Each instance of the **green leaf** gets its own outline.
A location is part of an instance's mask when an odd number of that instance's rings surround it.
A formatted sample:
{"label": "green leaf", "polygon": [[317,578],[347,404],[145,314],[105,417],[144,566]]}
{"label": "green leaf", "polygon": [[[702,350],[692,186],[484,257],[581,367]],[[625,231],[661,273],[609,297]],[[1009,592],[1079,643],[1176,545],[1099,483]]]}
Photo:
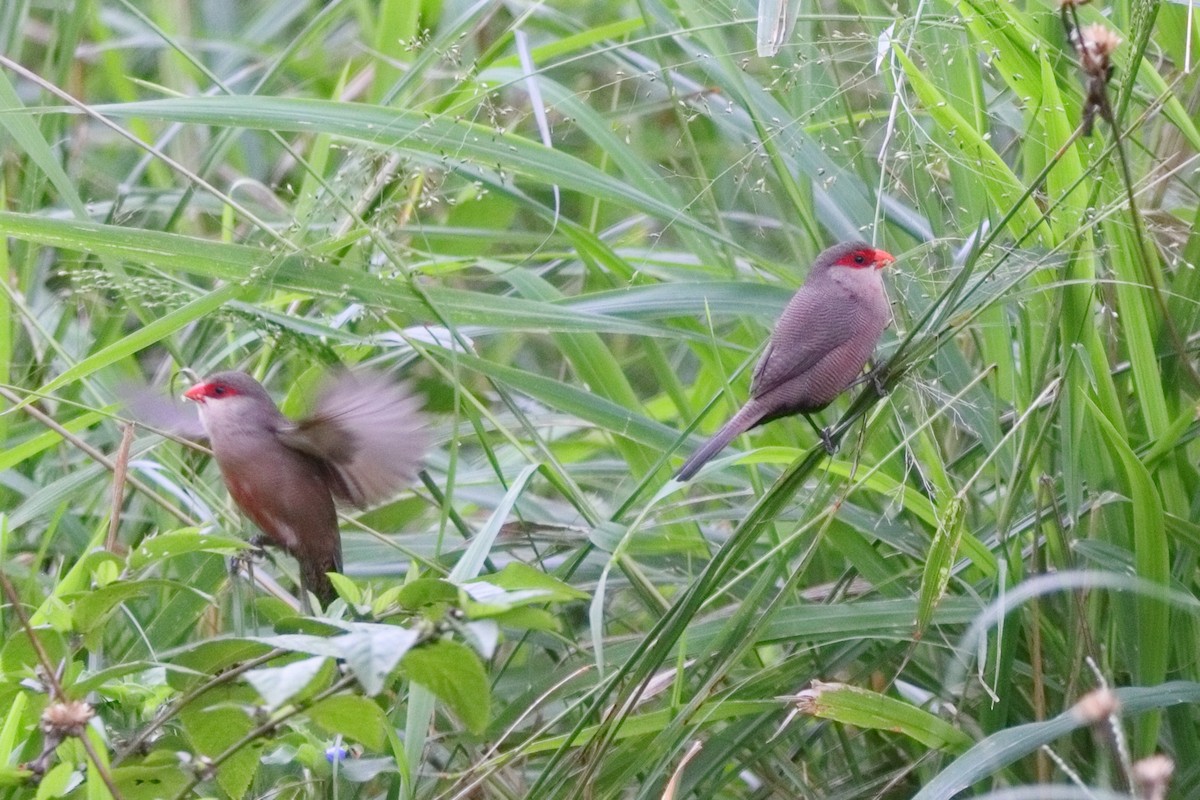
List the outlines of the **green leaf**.
{"label": "green leaf", "polygon": [[[994,733],[975,744],[929,782],[914,796],[912,800],[950,800],[972,785],[989,778],[1011,764],[1089,724],[1087,720],[1072,708],[1048,720],[1014,726]],[[1200,704],[1200,683],[1177,681],[1154,687],[1123,687],[1114,690],[1124,715],[1134,715],[1183,703]]]}
{"label": "green leaf", "polygon": [[536,589],[528,589],[509,591],[493,585],[486,581],[474,581],[463,585],[463,590],[468,599],[461,605],[470,619],[480,619],[492,617],[519,607],[550,602],[552,598],[550,590]]}
{"label": "green leaf", "polygon": [[226,555],[235,555],[250,548],[248,543],[236,538],[217,533],[202,532],[195,528],[184,528],[163,532],[143,540],[129,554],[128,563],[131,570],[140,571],[153,564],[191,553],[204,552]]}
{"label": "green leaf", "polygon": [[419,633],[399,626],[368,623],[347,623],[342,626],[349,632],[336,636],[328,637],[303,634],[288,634],[266,637],[256,637],[254,641],[288,650],[344,659],[367,694],[373,696],[383,690],[387,677],[404,656],[419,640]]}
{"label": "green leaf", "polygon": [[483,580],[490,585],[513,591],[524,590],[538,590],[546,599],[557,602],[565,602],[590,599],[588,594],[551,575],[522,562],[514,561],[508,564],[499,572],[487,575]]}
{"label": "green leaf", "polygon": [[679,215],[677,206],[646,194],[567,152],[460,118],[433,116],[414,110],[315,99],[260,96],[184,97],[97,107],[100,113],[123,117],[145,117],[209,125],[219,118],[224,125],[241,128],[310,133],[320,131],[419,158],[433,165],[458,171],[503,192],[511,191],[512,183],[493,169],[502,164],[504,173],[514,173],[545,185],[554,185],[627,208],[633,207],[667,222],[694,227],[714,239],[724,238],[689,215]]}
{"label": "green leaf", "polygon": [[[63,435],[56,430],[46,430],[21,442],[11,442],[0,456],[0,471],[7,470],[63,443]],[[88,412],[65,421],[59,420],[59,425],[69,433],[78,434],[91,428],[99,422],[107,419],[107,415],[96,412]]]}
{"label": "green leaf", "polygon": [[[263,285],[344,301],[348,296],[374,307],[384,306],[392,313],[423,317],[428,314],[427,303],[409,285],[371,273],[351,271],[298,254],[274,261],[262,248],[223,243],[149,230],[136,230],[87,222],[59,220],[0,211],[0,233],[44,245],[127,260],[172,272],[241,283],[254,274]],[[487,324],[502,330],[543,332],[547,330],[607,331],[655,336],[674,335],[666,330],[614,317],[591,314],[553,303],[506,296],[500,304],[490,293],[431,286],[423,292],[443,313],[454,317],[458,324]]]}
{"label": "green leaf", "polygon": [[[240,708],[220,705],[206,708],[185,708],[181,711],[180,718],[189,739],[198,752],[211,758],[218,756],[245,736],[253,727],[253,720]],[[250,743],[235,752],[218,767],[216,773],[217,781],[224,792],[232,798],[240,798],[244,796],[258,768],[259,756],[263,743],[261,739]]]}
{"label": "green leaf", "polygon": [[795,699],[798,708],[804,714],[866,729],[884,730],[910,737],[931,748],[947,750],[951,752],[962,752],[972,745],[971,738],[950,724],[930,713],[903,701],[861,688],[839,683],[828,683],[813,681],[812,688],[801,692]]}
{"label": "green leaf", "polygon": [[[5,673],[12,674],[35,668],[39,663],[38,654],[25,631],[14,631],[0,650],[0,668]],[[57,664],[66,656],[67,650],[66,641],[61,633],[47,628],[34,628],[33,633],[43,651],[53,664]]]}
{"label": "green leaf", "polygon": [[955,495],[947,503],[925,562],[919,595],[917,623],[917,635],[922,636],[933,617],[935,607],[945,594],[958,553],[965,526],[963,497]]}
{"label": "green leaf", "polygon": [[287,664],[281,667],[263,668],[248,671],[242,676],[258,693],[270,710],[274,711],[293,699],[299,699],[320,675],[324,674],[326,681],[332,674],[332,662],[328,657],[316,656]]}
{"label": "green leaf", "polygon": [[[1169,543],[1165,535],[1165,522],[1162,500],[1149,472],[1130,447],[1128,441],[1119,434],[1094,403],[1089,401],[1088,406],[1110,452],[1122,466],[1132,505],[1133,517],[1132,537],[1136,574],[1141,578],[1165,588],[1171,585],[1171,563]],[[1170,607],[1160,598],[1139,595],[1136,600],[1137,626],[1136,666],[1134,673],[1140,682],[1150,685],[1160,682],[1166,677],[1172,638]],[[1140,732],[1142,749],[1150,748],[1157,739],[1157,715],[1151,715],[1149,723]]]}
{"label": "green leaf", "polygon": [[989,54],[997,73],[1026,105],[1035,105],[1041,98],[1043,85],[1038,56],[1042,44],[1032,32],[1029,18],[1017,8],[984,0],[959,0],[957,7],[969,30],[975,35],[978,47]]}
{"label": "green leaf", "polygon": [[30,770],[19,767],[13,767],[5,765],[0,765],[0,786],[28,786],[33,774]]}
{"label": "green leaf", "polygon": [[636,442],[660,448],[672,446],[679,437],[678,431],[586,389],[573,386],[566,382],[497,364],[473,356],[458,354],[453,357],[460,363],[484,375],[495,379],[517,391],[562,412],[571,414],[604,430],[613,431]]}
{"label": "green leaf", "polygon": [[223,306],[243,291],[239,284],[229,284],[202,296],[175,310],[161,316],[111,345],[96,352],[67,369],[36,391],[40,395],[50,395],[60,388],[90,375],[162,340]]}
{"label": "green leaf", "polygon": [[0,124],[20,147],[24,154],[45,174],[76,217],[87,218],[89,214],[88,210],[80,196],[76,185],[60,163],[60,156],[41,133],[34,115],[27,113],[20,96],[6,74],[0,74],[0,104],[6,111],[0,115]]}
{"label": "green leaf", "polygon": [[421,578],[410,581],[397,589],[396,602],[404,608],[417,609],[427,606],[442,603],[456,603],[459,598],[459,590],[453,583],[439,578]]}
{"label": "green leaf", "polygon": [[463,644],[446,640],[441,640],[411,650],[401,663],[402,671],[408,678],[426,688],[449,707],[463,722],[469,731],[477,735],[482,734],[490,718],[490,686],[482,664],[474,652]]}
{"label": "green leaf", "polygon": [[81,781],[82,777],[77,771],[74,764],[67,762],[61,762],[51,767],[38,785],[34,800],[45,800],[49,798],[62,797]]}
{"label": "green leaf", "polygon": [[29,701],[26,691],[17,691],[13,695],[8,708],[5,710],[3,724],[0,728],[0,764],[5,764],[9,762],[14,751],[17,733],[21,730],[23,717],[28,707]]}
{"label": "green leaf", "polygon": [[108,615],[119,605],[131,599],[148,595],[156,589],[177,589],[186,588],[177,582],[157,579],[118,582],[87,593],[72,593],[64,597],[73,610],[73,625],[76,630],[84,634],[107,621]]}
{"label": "green leaf", "polygon": [[563,624],[559,617],[545,609],[530,607],[520,607],[504,612],[488,615],[489,619],[500,625],[511,629],[552,632],[560,632],[563,628]]}
{"label": "green leaf", "polygon": [[178,691],[185,691],[234,664],[261,656],[270,651],[270,646],[253,640],[238,638],[225,638],[203,640],[192,644],[172,656],[169,662],[172,668],[168,670],[167,679],[171,687]]}
{"label": "green leaf", "polygon": [[160,800],[165,797],[174,797],[183,789],[189,778],[187,771],[180,768],[177,763],[167,766],[132,765],[115,767],[112,772],[113,779],[125,800]]}
{"label": "green leaf", "polygon": [[116,800],[108,786],[107,782],[102,778],[101,771],[108,773],[111,768],[107,746],[103,735],[97,726],[90,725],[82,731],[89,744],[89,755],[86,759],[86,780],[84,786],[87,800]]}
{"label": "green leaf", "polygon": [[376,703],[364,697],[343,694],[324,699],[309,709],[307,715],[315,723],[332,736],[341,735],[361,743],[372,751],[381,751],[385,743],[384,729],[389,724],[386,716]]}
{"label": "green leaf", "polygon": [[334,639],[340,649],[347,664],[352,670],[368,696],[374,696],[383,690],[388,675],[417,642],[421,636],[415,631],[392,625],[357,623],[352,626],[351,632]]}
{"label": "green leaf", "polygon": [[460,582],[473,578],[481,572],[489,552],[508,517],[509,512],[527,487],[538,470],[538,464],[531,464],[524,467],[510,484],[501,501],[496,507],[483,527],[474,537],[448,576],[451,581]]}
{"label": "green leaf", "polygon": [[[976,173],[979,181],[990,197],[994,206],[1006,213],[1024,194],[1025,189],[1021,182],[984,138],[966,119],[962,117],[918,67],[899,48],[892,50],[902,65],[910,84],[931,118]],[[1025,198],[1009,224],[1012,234],[1020,239],[1029,231],[1039,231],[1043,245],[1054,244],[1054,236],[1032,198]]]}
{"label": "green leaf", "polygon": [[339,573],[330,573],[329,578],[339,596],[345,598],[350,604],[360,604],[362,601],[362,593],[360,589],[354,581],[348,577]]}

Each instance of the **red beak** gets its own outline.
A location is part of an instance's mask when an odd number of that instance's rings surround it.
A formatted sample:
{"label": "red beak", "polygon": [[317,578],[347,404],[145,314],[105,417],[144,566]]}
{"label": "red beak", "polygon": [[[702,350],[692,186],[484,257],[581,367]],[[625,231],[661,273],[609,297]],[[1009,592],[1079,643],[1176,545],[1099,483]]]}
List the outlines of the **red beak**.
{"label": "red beak", "polygon": [[886,251],[877,249],[873,251],[873,259],[877,269],[893,263],[896,261],[895,257]]}
{"label": "red beak", "polygon": [[206,384],[200,383],[195,385],[185,392],[183,396],[184,398],[198,403],[203,402]]}

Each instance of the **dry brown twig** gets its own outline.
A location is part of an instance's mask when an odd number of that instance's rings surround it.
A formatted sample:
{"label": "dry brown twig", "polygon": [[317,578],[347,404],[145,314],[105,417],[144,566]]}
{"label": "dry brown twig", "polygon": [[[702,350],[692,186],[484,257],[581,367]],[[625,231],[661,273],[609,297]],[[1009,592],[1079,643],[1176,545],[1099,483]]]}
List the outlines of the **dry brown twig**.
{"label": "dry brown twig", "polygon": [[1068,40],[1075,49],[1080,68],[1084,75],[1085,98],[1083,103],[1081,124],[1083,136],[1091,136],[1097,115],[1115,128],[1115,121],[1107,90],[1115,70],[1111,55],[1123,40],[1107,27],[1098,23],[1084,26],[1079,23],[1077,6],[1085,3],[1089,0],[1061,0],[1060,13]]}
{"label": "dry brown twig", "polygon": [[37,636],[16,590],[6,574],[0,570],[0,586],[3,592],[34,650],[52,701],[43,713],[41,723],[44,736],[43,752],[36,758],[24,766],[33,774],[33,782],[38,782],[47,770],[50,758],[64,740],[69,737],[77,737],[97,773],[114,798],[121,800],[122,796],[107,766],[107,759],[101,759],[87,733],[87,728],[96,711],[87,703],[67,697],[51,658]]}

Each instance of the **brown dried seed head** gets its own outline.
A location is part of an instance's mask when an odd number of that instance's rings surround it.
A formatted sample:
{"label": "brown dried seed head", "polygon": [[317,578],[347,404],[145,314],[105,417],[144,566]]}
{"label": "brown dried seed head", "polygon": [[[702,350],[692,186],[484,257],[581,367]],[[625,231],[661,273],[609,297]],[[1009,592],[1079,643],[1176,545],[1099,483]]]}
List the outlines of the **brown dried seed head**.
{"label": "brown dried seed head", "polygon": [[1123,41],[1119,35],[1101,23],[1091,24],[1080,29],[1080,53],[1085,71],[1092,71],[1090,64],[1102,65],[1107,68],[1110,56]]}
{"label": "brown dried seed head", "polygon": [[1111,55],[1123,40],[1112,30],[1101,24],[1092,24],[1080,29],[1077,44],[1081,68],[1086,74],[1098,78],[1107,84],[1111,71]]}
{"label": "brown dried seed head", "polygon": [[82,701],[64,701],[51,704],[43,713],[41,719],[42,730],[48,735],[60,738],[68,736],[81,737],[88,723],[95,713],[91,706],[87,703]]}
{"label": "brown dried seed head", "polygon": [[1119,701],[1115,693],[1108,689],[1097,689],[1083,696],[1076,704],[1073,709],[1078,718],[1089,725],[1105,721],[1119,710],[1120,706]]}
{"label": "brown dried seed head", "polygon": [[1100,23],[1096,23],[1082,27],[1081,36],[1084,46],[1103,56],[1109,56],[1123,41],[1119,35],[1106,26]]}
{"label": "brown dried seed head", "polygon": [[1165,755],[1157,754],[1142,759],[1134,763],[1133,768],[1134,780],[1139,790],[1140,797],[1158,800],[1166,797],[1167,791],[1175,766],[1173,760]]}

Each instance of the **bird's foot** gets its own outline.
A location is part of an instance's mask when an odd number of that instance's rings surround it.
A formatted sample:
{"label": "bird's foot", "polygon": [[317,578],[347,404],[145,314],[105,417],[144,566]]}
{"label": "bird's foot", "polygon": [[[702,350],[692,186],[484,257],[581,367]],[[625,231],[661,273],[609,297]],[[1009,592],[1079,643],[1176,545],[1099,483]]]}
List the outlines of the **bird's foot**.
{"label": "bird's foot", "polygon": [[266,547],[269,541],[265,535],[260,534],[254,536],[248,540],[251,549],[247,552],[247,556],[261,560],[265,560],[269,557]]}
{"label": "bird's foot", "polygon": [[827,427],[820,429],[819,433],[822,445],[829,456],[835,455],[838,449],[837,444],[833,437],[831,429]]}
{"label": "bird's foot", "polygon": [[273,562],[270,551],[265,546],[270,542],[264,535],[257,535],[248,540],[249,548],[231,557],[229,566],[231,574],[238,574],[244,571],[248,571],[253,568],[254,564],[264,562]]}
{"label": "bird's foot", "polygon": [[834,455],[837,450],[837,444],[832,434],[831,428],[827,427],[821,427],[807,414],[802,414],[802,416],[819,438],[823,447],[830,456]]}
{"label": "bird's foot", "polygon": [[875,364],[874,362],[869,362],[869,370],[866,377],[870,382],[877,396],[881,398],[885,397],[890,393],[886,384],[886,370],[883,366]]}

